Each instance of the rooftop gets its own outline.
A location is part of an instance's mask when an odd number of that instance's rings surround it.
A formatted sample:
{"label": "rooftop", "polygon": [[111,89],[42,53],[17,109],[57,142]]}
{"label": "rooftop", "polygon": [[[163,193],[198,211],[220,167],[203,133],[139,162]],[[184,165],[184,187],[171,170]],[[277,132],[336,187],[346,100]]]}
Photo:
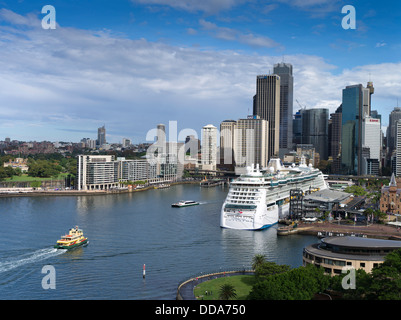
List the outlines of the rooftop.
{"label": "rooftop", "polygon": [[346,199],[350,197],[349,193],[333,190],[328,189],[324,189],[313,193],[309,195],[305,196],[305,200],[311,200],[325,202],[341,202]]}
{"label": "rooftop", "polygon": [[401,248],[401,241],[393,240],[388,240],[368,238],[357,237],[347,236],[342,237],[331,237],[322,239],[322,242],[332,245],[344,247],[361,248],[390,248],[394,249]]}
{"label": "rooftop", "polygon": [[376,261],[383,261],[385,255],[394,250],[401,248],[401,241],[367,238],[348,236],[339,236],[335,237],[330,237],[322,239],[322,243],[317,243],[307,246],[304,250],[316,256],[338,259]]}

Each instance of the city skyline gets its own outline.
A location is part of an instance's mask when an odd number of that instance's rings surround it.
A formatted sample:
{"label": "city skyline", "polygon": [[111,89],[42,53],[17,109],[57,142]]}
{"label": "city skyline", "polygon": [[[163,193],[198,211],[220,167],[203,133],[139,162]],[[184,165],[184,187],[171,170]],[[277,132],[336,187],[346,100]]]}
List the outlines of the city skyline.
{"label": "city skyline", "polygon": [[[322,1],[272,1],[268,3],[260,1],[191,1],[127,0],[93,6],[88,0],[73,4],[55,0],[51,3],[56,9],[57,29],[45,30],[41,26],[43,2],[35,1],[2,1],[0,8],[0,40],[3,45],[0,51],[1,71],[0,102],[0,141],[9,136],[12,140],[33,141],[79,141],[85,137],[96,138],[96,129],[106,124],[108,142],[121,142],[123,138],[130,138],[133,143],[146,142],[145,135],[158,124],[177,120],[179,130],[192,127],[200,136],[201,128],[208,123],[218,126],[224,119],[239,119],[251,114],[256,75],[272,73],[274,64],[284,62],[292,64],[294,80],[294,99],[309,108],[328,108],[331,114],[341,105],[342,89],[347,86],[372,81],[376,90],[371,107],[382,115],[384,133],[388,124],[388,115],[396,107],[401,84],[401,75],[393,72],[401,67],[398,51],[401,47],[397,20],[400,4],[376,4],[372,1],[364,2]],[[356,30],[344,30],[341,25],[344,15],[341,10],[347,3],[356,7]],[[294,100],[294,113],[300,109]]]}

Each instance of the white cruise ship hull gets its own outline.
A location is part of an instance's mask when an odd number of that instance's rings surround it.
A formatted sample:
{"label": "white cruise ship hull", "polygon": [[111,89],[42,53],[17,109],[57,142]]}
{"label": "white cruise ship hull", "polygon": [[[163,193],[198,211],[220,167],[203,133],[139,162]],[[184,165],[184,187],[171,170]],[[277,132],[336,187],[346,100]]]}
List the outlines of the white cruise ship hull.
{"label": "white cruise ship hull", "polygon": [[328,188],[320,171],[303,165],[299,170],[292,168],[288,169],[286,173],[280,175],[267,174],[263,175],[259,170],[251,171],[235,180],[231,183],[229,192],[221,210],[220,223],[220,227],[225,228],[243,230],[262,230],[277,224],[279,219],[288,216],[289,210],[290,191],[294,189],[300,189],[304,192],[310,191],[314,189],[321,190]]}
{"label": "white cruise ship hull", "polygon": [[224,205],[222,209],[220,225],[223,229],[224,228],[243,230],[261,230],[266,229],[278,223],[279,217],[288,215],[289,209],[289,204],[285,204],[280,206],[274,205],[268,210],[266,207],[265,210],[261,208],[254,213],[245,214],[243,213],[234,213],[228,214],[224,212]]}
{"label": "white cruise ship hull", "polygon": [[287,210],[288,212],[289,205],[287,204],[279,208],[276,204],[272,210],[270,210],[263,213],[258,212],[253,215],[233,214],[226,215],[223,211],[221,214],[221,221],[220,226],[223,228],[235,229],[240,230],[262,230],[270,227],[278,223],[279,211]]}

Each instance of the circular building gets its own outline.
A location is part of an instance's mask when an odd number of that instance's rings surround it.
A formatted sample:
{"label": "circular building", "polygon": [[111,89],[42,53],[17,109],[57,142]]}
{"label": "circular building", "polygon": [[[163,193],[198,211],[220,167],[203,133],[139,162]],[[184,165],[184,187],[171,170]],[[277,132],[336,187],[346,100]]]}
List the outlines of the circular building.
{"label": "circular building", "polygon": [[324,268],[326,273],[332,275],[341,274],[344,268],[364,269],[368,274],[376,265],[383,263],[386,255],[393,251],[401,248],[401,241],[376,239],[348,236],[330,237],[322,239],[320,243],[313,244],[303,249],[303,265],[313,264]]}

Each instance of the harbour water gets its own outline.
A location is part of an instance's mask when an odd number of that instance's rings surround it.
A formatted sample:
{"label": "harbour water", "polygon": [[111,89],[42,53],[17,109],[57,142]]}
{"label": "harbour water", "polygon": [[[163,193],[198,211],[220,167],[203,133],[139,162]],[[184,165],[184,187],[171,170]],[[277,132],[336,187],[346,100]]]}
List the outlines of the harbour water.
{"label": "harbour water", "polygon": [[[254,254],[263,254],[271,261],[296,267],[302,265],[302,251],[304,247],[318,240],[313,236],[293,235],[286,237],[277,237],[277,226],[261,231],[248,231],[221,229],[219,225],[220,210],[229,189],[221,187],[201,188],[197,184],[174,186],[168,189],[152,190],[141,192],[95,196],[0,198],[0,298],[1,299],[133,299],[175,300],[177,286],[182,281],[205,272],[221,271],[250,266]],[[69,251],[53,249],[53,244],[75,224],[83,229],[89,240],[89,245]],[[56,289],[43,289],[41,280],[47,275],[41,271],[45,265],[54,266]],[[172,209],[171,204],[179,200],[194,200],[201,203],[197,206]],[[141,275],[144,263],[146,267],[146,279]]]}

